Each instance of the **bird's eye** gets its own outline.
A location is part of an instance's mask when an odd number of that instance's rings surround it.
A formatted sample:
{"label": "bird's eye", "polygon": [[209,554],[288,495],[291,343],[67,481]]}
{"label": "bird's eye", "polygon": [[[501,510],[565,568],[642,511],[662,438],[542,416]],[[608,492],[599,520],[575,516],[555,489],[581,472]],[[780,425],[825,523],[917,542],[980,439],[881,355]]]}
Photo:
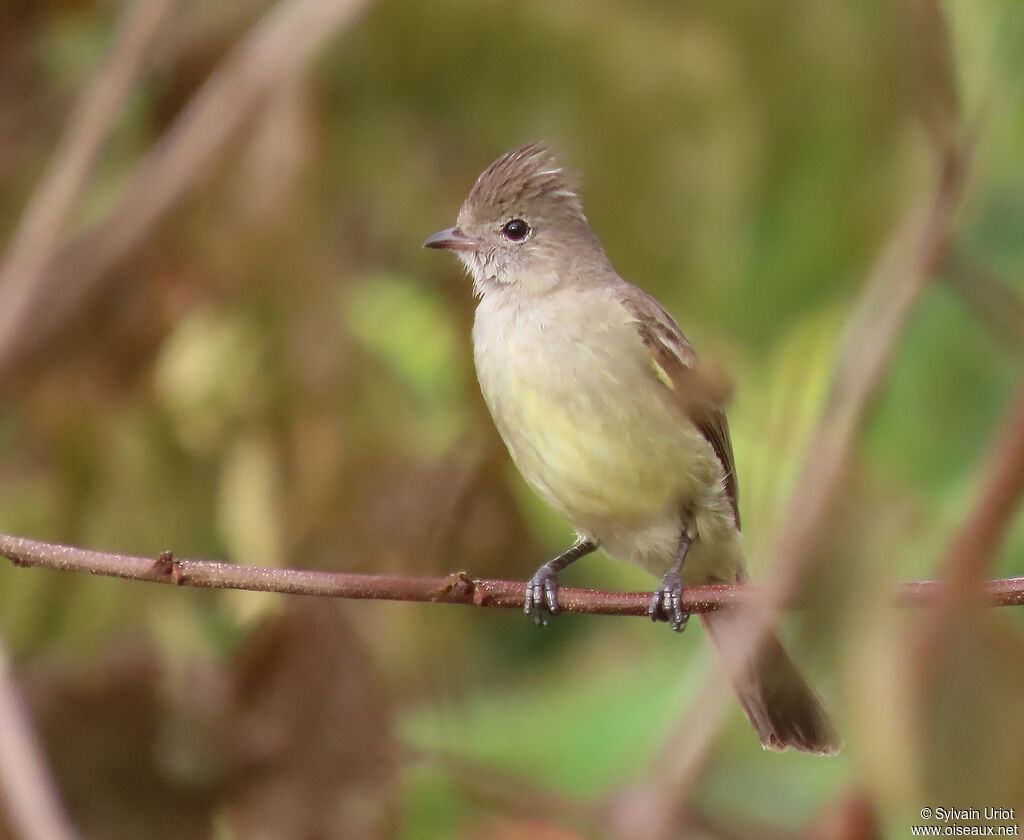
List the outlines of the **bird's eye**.
{"label": "bird's eye", "polygon": [[521,219],[512,219],[504,225],[502,232],[509,240],[518,242],[525,238],[530,231],[529,225]]}

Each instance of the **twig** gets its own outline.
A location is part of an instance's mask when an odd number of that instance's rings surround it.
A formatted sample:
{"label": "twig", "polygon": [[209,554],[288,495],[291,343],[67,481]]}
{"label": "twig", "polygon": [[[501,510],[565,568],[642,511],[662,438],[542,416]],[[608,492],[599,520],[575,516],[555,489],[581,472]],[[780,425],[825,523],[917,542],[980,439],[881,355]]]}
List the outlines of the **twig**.
{"label": "twig", "polygon": [[24,328],[27,314],[37,298],[36,291],[44,267],[59,245],[65,223],[137,79],[155,37],[172,6],[172,0],[144,0],[128,7],[119,24],[117,34],[107,56],[74,107],[55,155],[22,216],[9,244],[0,272],[0,358],[5,357],[16,334]]}
{"label": "twig", "polygon": [[18,362],[53,336],[84,299],[100,287],[110,268],[131,251],[211,166],[231,138],[236,135],[273,86],[298,68],[341,27],[350,22],[369,0],[284,0],[273,7],[216,69],[153,148],[139,161],[114,209],[88,234],[66,246],[46,264],[16,331],[0,345],[0,391],[5,387]]}
{"label": "twig", "polygon": [[[199,588],[234,589],[354,599],[431,602],[511,609],[523,608],[525,583],[492,579],[472,579],[462,571],[443,577],[430,577],[255,567],[201,559],[176,559],[168,551],[157,558],[101,552],[0,534],[0,554],[19,566],[83,572],[126,579]],[[625,593],[560,587],[558,600],[564,612],[599,615],[647,616],[651,593]],[[767,591],[758,587],[710,585],[689,588],[684,591],[684,607],[693,614],[763,602]],[[1024,577],[985,582],[985,597],[990,606],[1024,606]],[[941,581],[914,581],[901,584],[896,602],[906,606],[919,606],[936,600],[946,585]]]}
{"label": "twig", "polygon": [[1000,432],[994,439],[988,453],[985,479],[971,514],[949,544],[944,562],[947,577],[951,584],[951,591],[964,592],[977,585],[987,573],[1024,492],[1024,382],[1022,382],[1007,413]]}
{"label": "twig", "polygon": [[944,651],[947,628],[958,624],[962,611],[985,603],[989,594],[988,583],[984,580],[1024,492],[1024,382],[1022,382],[1004,421],[1001,432],[995,437],[989,449],[984,480],[972,511],[949,543],[943,564],[949,584],[923,622],[918,642],[917,671],[920,689],[927,690],[934,686]]}
{"label": "twig", "polygon": [[1024,353],[1024,301],[1017,292],[994,273],[988,266],[960,251],[953,251],[947,260],[942,273],[944,279],[991,329],[1003,339],[1018,356]]}
{"label": "twig", "polygon": [[870,412],[893,355],[915,305],[948,247],[955,212],[959,206],[967,171],[966,152],[942,161],[938,185],[927,209],[915,208],[890,242],[866,289],[859,308],[850,322],[828,403],[808,449],[809,457],[788,508],[774,553],[779,561],[773,568],[773,586],[781,598],[797,587],[813,557],[839,495],[854,455],[856,434]]}
{"label": "twig", "polygon": [[25,840],[74,840],[78,836],[67,820],[39,744],[12,676],[5,650],[0,644],[0,794],[15,837]]}

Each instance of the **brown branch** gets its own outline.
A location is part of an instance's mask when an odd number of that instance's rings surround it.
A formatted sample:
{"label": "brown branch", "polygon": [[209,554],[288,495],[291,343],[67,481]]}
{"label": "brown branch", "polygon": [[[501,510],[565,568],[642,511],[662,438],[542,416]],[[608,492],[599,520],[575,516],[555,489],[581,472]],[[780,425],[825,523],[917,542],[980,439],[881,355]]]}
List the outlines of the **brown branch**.
{"label": "brown branch", "polygon": [[[473,579],[461,571],[443,577],[373,574],[245,566],[210,560],[173,558],[169,551],[157,558],[101,552],[0,534],[0,554],[19,566],[83,572],[126,579],[199,588],[234,589],[350,599],[428,602],[512,609],[523,608],[525,583],[493,579]],[[642,592],[625,593],[560,587],[558,600],[564,612],[598,615],[646,616],[651,594]],[[687,588],[683,594],[686,610],[698,613],[762,602],[766,593],[759,587],[710,585]],[[991,606],[1024,606],[1024,577],[985,582],[985,598]],[[946,587],[943,581],[914,581],[901,584],[897,602],[906,606],[918,606],[935,601]],[[799,606],[794,601],[785,606]]]}
{"label": "brown branch", "polygon": [[[6,652],[0,644],[0,798],[13,836],[27,840],[75,840],[78,836],[67,819],[40,744],[12,674]],[[0,824],[0,835],[6,836]]]}
{"label": "brown branch", "polygon": [[888,244],[864,292],[862,300],[847,329],[843,352],[835,372],[829,401],[808,448],[809,456],[801,479],[787,509],[775,553],[780,560],[773,569],[773,579],[781,597],[799,585],[824,533],[856,451],[856,436],[874,404],[892,358],[914,308],[949,245],[953,221],[964,188],[967,171],[967,152],[949,157],[941,163],[939,182],[926,209],[915,208]]}
{"label": "brown branch", "polygon": [[943,268],[943,279],[974,311],[977,316],[1018,356],[1024,353],[1024,300],[1018,292],[995,273],[990,267],[961,250],[951,252]]}
{"label": "brown branch", "polygon": [[928,691],[934,687],[943,655],[947,628],[959,624],[964,611],[985,604],[990,593],[989,582],[984,579],[1002,543],[1024,491],[1024,382],[1022,382],[1002,424],[1002,428],[990,445],[986,461],[985,476],[971,512],[948,544],[943,563],[948,584],[921,625],[916,663],[919,690]]}
{"label": "brown branch", "polygon": [[53,158],[31,198],[10,241],[0,272],[0,359],[16,335],[25,328],[25,321],[39,294],[38,286],[45,266],[58,248],[65,223],[84,187],[104,145],[139,77],[154,40],[172,8],[172,0],[148,0],[128,6],[119,23],[118,31],[108,54],[75,105]]}
{"label": "brown branch", "polygon": [[988,453],[985,478],[971,514],[949,544],[944,562],[947,577],[957,592],[968,591],[985,577],[1000,546],[1024,491],[1024,381],[1022,381],[1002,424],[1002,429],[993,440]]}
{"label": "brown branch", "polygon": [[0,334],[0,391],[5,387],[19,364],[53,337],[83,302],[101,288],[111,269],[143,240],[211,166],[266,98],[269,91],[308,61],[326,42],[328,38],[350,24],[369,0],[280,0],[218,66],[155,145],[135,166],[117,203],[102,222],[80,238],[65,245],[42,266],[28,302],[20,309],[24,314],[9,333]]}

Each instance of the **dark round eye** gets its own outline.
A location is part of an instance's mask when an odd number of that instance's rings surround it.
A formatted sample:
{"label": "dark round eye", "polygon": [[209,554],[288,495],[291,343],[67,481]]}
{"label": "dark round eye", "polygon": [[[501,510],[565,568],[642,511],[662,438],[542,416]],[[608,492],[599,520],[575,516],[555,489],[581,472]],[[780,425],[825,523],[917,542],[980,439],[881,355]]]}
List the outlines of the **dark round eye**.
{"label": "dark round eye", "polygon": [[512,219],[504,225],[502,232],[509,240],[516,241],[520,241],[525,238],[530,231],[529,225],[521,219]]}

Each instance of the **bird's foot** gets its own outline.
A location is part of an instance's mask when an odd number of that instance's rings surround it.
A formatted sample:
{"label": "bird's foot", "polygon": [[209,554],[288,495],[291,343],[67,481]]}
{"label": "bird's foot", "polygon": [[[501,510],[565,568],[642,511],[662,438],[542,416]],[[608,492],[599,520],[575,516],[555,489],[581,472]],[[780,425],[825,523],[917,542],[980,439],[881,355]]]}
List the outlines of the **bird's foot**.
{"label": "bird's foot", "polygon": [[557,594],[558,584],[558,572],[547,563],[539,567],[526,586],[524,609],[524,613],[533,616],[535,624],[542,627],[547,625],[550,617],[558,613],[559,607]]}
{"label": "bird's foot", "polygon": [[664,577],[661,585],[654,593],[647,613],[653,622],[666,621],[674,632],[680,632],[684,630],[689,619],[689,614],[682,607],[682,582],[680,570],[672,569]]}

